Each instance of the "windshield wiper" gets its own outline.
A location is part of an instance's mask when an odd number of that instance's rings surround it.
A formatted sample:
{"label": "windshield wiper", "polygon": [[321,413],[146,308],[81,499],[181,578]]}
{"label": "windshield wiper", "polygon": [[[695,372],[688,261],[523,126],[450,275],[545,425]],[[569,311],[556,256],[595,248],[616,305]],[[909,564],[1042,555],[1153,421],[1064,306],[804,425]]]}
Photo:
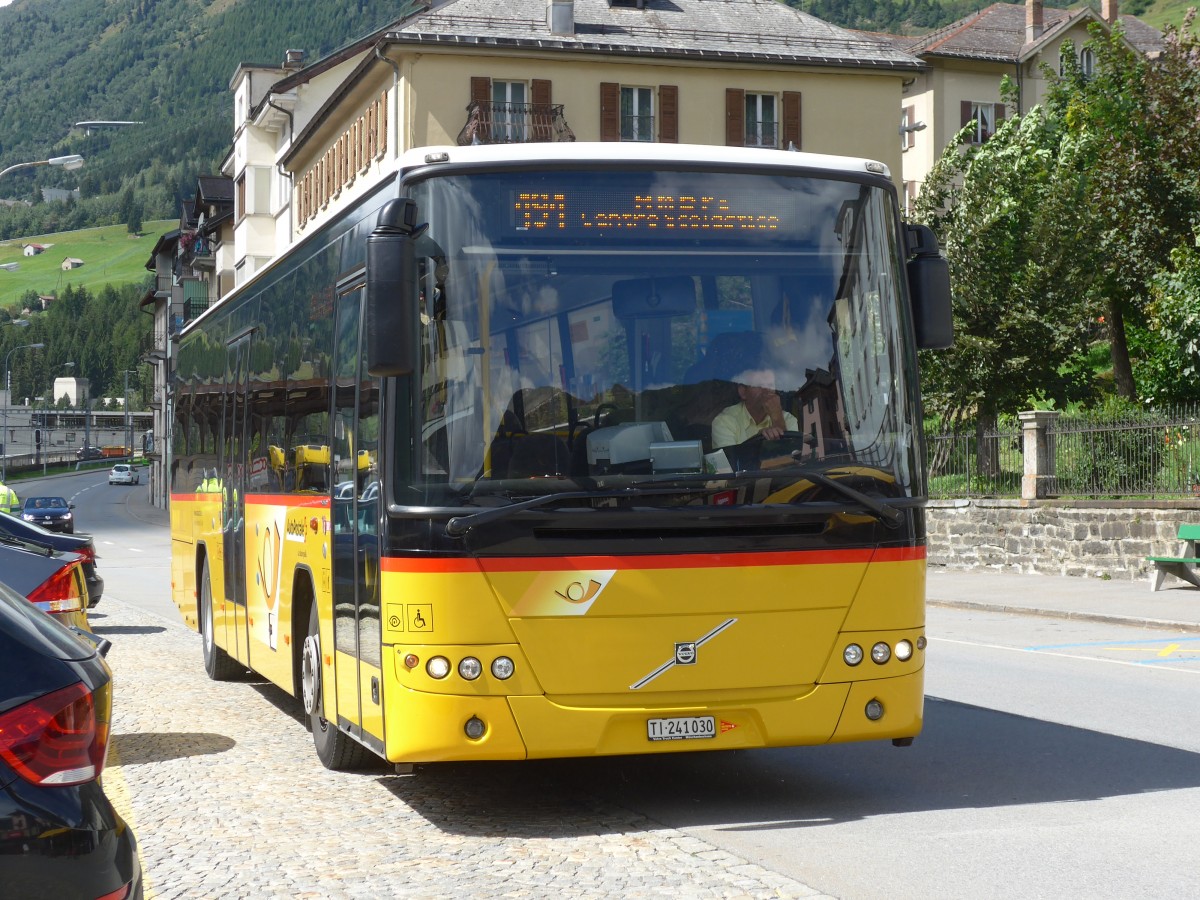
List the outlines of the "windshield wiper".
{"label": "windshield wiper", "polygon": [[807,479],[823,486],[828,487],[861,505],[889,528],[898,528],[904,520],[904,514],[898,509],[882,502],[848,485],[821,472],[807,468],[795,468],[788,467],[758,472],[743,470],[733,473],[677,476],[673,480],[677,482],[690,480],[710,482],[716,480],[736,480],[740,478],[757,478],[765,474],[774,477],[784,473],[790,478],[794,476]]}
{"label": "windshield wiper", "polygon": [[904,520],[904,515],[899,509],[881,502],[875,498],[868,495],[823,473],[807,469],[801,469],[800,474],[804,477],[821,485],[828,487],[860,504],[873,514],[886,526],[893,529],[900,527]]}
{"label": "windshield wiper", "polygon": [[500,507],[493,507],[483,511],[466,515],[453,517],[446,522],[446,533],[451,536],[461,536],[474,527],[507,517],[518,512],[565,500],[661,496],[673,496],[682,493],[696,493],[691,489],[670,488],[650,490],[635,486],[603,490],[585,490],[560,492],[541,495]]}

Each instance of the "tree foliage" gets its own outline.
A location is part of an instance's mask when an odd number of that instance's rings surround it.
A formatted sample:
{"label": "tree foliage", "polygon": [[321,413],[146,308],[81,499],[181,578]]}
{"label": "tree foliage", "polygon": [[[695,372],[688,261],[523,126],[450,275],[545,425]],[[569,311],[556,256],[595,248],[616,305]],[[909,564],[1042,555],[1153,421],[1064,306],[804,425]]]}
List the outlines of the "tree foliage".
{"label": "tree foliage", "polygon": [[1087,321],[1079,288],[1064,277],[1072,267],[1075,248],[1088,237],[1089,223],[1078,202],[1079,185],[1069,162],[1082,151],[1041,108],[1024,116],[1009,118],[989,141],[961,152],[958,140],[951,143],[926,181],[917,204],[916,218],[935,228],[951,263],[956,341],[951,349],[923,356],[922,371],[929,407],[953,423],[976,411],[983,426],[991,425],[1000,412],[1014,411],[1039,391],[1064,397],[1072,388],[1059,373],[1068,359],[1084,346]]}
{"label": "tree foliage", "polygon": [[[1070,47],[1062,54],[1068,64],[1061,78],[1045,73],[1054,82],[1044,106],[1010,118],[986,145],[948,148],[924,186],[915,215],[939,232],[950,258],[955,295],[956,347],[951,351],[922,358],[933,408],[953,417],[977,413],[986,422],[998,412],[1014,412],[1035,398],[1060,402],[1088,397],[1087,343],[1100,325],[1110,345],[1116,393],[1125,398],[1185,399],[1174,385],[1190,351],[1192,368],[1200,368],[1199,342],[1200,264],[1194,245],[1200,209],[1200,53],[1190,14],[1179,31],[1168,30],[1165,52],[1151,62],[1129,51],[1116,28],[1111,36],[1097,29],[1088,43],[1098,60],[1090,77],[1071,65]],[[1190,379],[1186,400],[1200,398],[1200,384]]]}

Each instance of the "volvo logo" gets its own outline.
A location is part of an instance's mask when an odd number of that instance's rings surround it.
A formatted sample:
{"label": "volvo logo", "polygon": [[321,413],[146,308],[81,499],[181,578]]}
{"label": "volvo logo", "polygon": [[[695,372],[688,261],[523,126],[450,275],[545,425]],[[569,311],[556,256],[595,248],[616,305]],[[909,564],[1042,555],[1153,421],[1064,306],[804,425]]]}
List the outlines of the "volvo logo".
{"label": "volvo logo", "polygon": [[646,676],[630,686],[630,690],[639,690],[675,666],[687,666],[694,665],[697,661],[697,651],[700,646],[716,637],[737,622],[737,618],[731,618],[726,620],[706,634],[695,641],[675,642],[674,647],[674,657],[668,660]]}
{"label": "volvo logo", "polygon": [[675,663],[678,665],[693,665],[696,661],[696,642],[683,642],[675,644]]}

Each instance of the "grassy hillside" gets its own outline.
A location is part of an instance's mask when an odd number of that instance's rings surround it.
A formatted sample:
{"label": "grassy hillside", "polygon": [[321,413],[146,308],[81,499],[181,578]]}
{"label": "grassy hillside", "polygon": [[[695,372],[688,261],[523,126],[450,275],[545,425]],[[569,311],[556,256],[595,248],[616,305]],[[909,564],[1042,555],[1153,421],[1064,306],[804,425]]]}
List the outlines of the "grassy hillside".
{"label": "grassy hillside", "polygon": [[[93,292],[107,284],[117,285],[143,282],[150,274],[145,266],[159,235],[178,226],[177,219],[145,222],[140,238],[129,235],[124,224],[36,236],[0,242],[0,264],[19,263],[16,271],[0,270],[0,307],[9,307],[18,302],[25,293],[31,290],[39,294],[57,294],[68,284],[87,287]],[[52,245],[48,250],[34,257],[23,257],[23,246],[26,242]],[[59,267],[67,256],[85,261],[82,267],[65,272]]]}

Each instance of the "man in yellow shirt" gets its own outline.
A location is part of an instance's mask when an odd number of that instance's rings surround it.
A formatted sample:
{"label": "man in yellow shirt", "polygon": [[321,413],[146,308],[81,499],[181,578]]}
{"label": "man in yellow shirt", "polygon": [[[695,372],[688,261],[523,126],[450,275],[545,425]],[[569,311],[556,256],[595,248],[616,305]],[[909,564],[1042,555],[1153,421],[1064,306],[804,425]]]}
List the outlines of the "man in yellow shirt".
{"label": "man in yellow shirt", "polygon": [[717,448],[736,446],[757,435],[769,440],[776,440],[786,432],[794,432],[799,430],[798,420],[793,415],[782,410],[780,398],[775,389],[774,372],[764,369],[743,372],[734,377],[741,402],[725,408],[714,417],[712,424],[712,447]]}
{"label": "man in yellow shirt", "polygon": [[20,509],[20,503],[16,493],[13,490],[0,482],[0,511],[16,515]]}

